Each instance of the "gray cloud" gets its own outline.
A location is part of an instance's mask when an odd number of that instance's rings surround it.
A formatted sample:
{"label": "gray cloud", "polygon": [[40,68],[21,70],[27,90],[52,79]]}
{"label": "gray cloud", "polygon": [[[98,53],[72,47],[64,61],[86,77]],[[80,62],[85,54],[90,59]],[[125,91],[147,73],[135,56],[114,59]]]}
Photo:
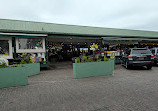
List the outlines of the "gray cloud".
{"label": "gray cloud", "polygon": [[158,8],[158,2],[155,0],[101,0],[49,0],[24,0],[26,1],[18,0],[11,1],[9,0],[0,0],[0,18],[12,19],[23,20],[32,21],[47,22],[65,24],[79,25],[90,26],[102,27],[117,28],[146,30],[150,30],[157,31],[158,29],[158,25],[157,20],[158,16],[157,12]]}

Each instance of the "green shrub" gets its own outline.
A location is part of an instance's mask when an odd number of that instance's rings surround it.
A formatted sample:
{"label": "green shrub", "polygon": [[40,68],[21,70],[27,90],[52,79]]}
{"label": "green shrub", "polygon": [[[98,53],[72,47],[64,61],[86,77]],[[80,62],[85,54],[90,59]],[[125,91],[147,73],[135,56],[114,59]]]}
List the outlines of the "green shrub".
{"label": "green shrub", "polygon": [[4,68],[8,66],[7,65],[3,60],[0,64],[0,68]]}

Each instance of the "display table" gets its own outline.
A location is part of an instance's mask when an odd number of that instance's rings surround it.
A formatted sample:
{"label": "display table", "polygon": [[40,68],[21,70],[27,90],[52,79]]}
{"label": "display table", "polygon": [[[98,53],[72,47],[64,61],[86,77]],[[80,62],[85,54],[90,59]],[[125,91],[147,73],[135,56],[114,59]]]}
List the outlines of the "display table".
{"label": "display table", "polygon": [[111,75],[113,74],[114,66],[114,60],[110,60],[108,61],[94,62],[78,63],[73,63],[73,78],[83,78],[87,77],[100,76],[107,75]]}

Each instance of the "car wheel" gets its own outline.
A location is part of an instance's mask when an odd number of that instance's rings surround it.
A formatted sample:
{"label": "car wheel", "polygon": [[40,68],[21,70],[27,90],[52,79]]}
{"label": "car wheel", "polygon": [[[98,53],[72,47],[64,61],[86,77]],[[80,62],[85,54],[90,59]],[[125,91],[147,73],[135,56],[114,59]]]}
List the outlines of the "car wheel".
{"label": "car wheel", "polygon": [[149,71],[152,67],[151,65],[147,65],[149,66],[146,66]]}

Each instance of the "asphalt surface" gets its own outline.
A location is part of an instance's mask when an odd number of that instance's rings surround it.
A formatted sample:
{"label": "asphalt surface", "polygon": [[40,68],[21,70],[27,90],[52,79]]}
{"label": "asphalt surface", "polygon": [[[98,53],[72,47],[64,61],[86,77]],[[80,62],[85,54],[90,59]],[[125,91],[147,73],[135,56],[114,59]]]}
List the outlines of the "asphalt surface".
{"label": "asphalt surface", "polygon": [[126,69],[120,65],[115,65],[114,76],[107,76],[93,77],[81,79],[72,79],[73,75],[72,66],[68,65],[60,68],[49,70],[44,70],[38,75],[33,76],[29,78],[29,85],[25,86],[19,87],[6,88],[0,89],[0,111],[157,111],[158,109],[158,67],[153,67],[152,70],[147,70],[144,68],[139,68],[137,67],[133,69],[129,70]]}

